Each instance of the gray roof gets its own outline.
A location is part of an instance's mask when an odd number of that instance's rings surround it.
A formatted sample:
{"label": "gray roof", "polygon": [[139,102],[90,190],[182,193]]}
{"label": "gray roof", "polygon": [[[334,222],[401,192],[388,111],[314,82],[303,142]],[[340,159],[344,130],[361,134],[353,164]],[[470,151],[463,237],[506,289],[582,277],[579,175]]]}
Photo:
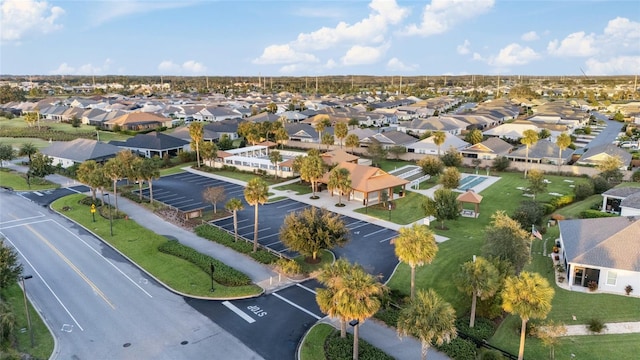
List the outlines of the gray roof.
{"label": "gray roof", "polygon": [[42,149],[42,153],[48,156],[71,160],[80,163],[89,160],[101,161],[115,156],[121,149],[113,145],[88,139],[77,139],[67,142],[55,142],[47,148]]}
{"label": "gray roof", "polygon": [[110,144],[130,148],[160,150],[167,150],[181,148],[190,143],[189,141],[154,131],[147,134],[138,134],[135,136],[124,141],[111,141]]}
{"label": "gray roof", "polygon": [[513,146],[507,142],[497,137],[489,137],[488,139],[477,144],[471,145],[463,151],[467,153],[480,152],[478,153],[486,152],[481,150],[483,146],[491,150],[492,153],[499,155],[505,155],[509,153]]}
{"label": "gray roof", "polygon": [[611,156],[619,156],[621,159],[624,166],[628,166],[632,159],[632,155],[628,152],[612,144],[604,144],[590,148],[580,157],[579,162],[592,163],[598,163],[590,158],[605,153]]}
{"label": "gray roof", "polygon": [[[546,140],[542,140],[530,146],[528,154],[529,159],[557,159],[559,152],[559,147],[553,142]],[[526,158],[526,148],[524,146],[512,152],[507,156],[511,157],[515,157]],[[562,151],[562,159],[566,159],[570,157],[573,152],[572,149],[567,148]]]}
{"label": "gray roof", "polygon": [[608,268],[640,272],[640,217],[616,217],[560,221],[559,226],[567,262]]}
{"label": "gray roof", "polygon": [[620,206],[630,208],[640,209],[640,191],[637,192],[628,196],[621,201]]}
{"label": "gray roof", "polygon": [[603,193],[601,194],[609,196],[625,198],[630,195],[637,193],[640,193],[640,188],[632,187],[618,187],[607,190]]}

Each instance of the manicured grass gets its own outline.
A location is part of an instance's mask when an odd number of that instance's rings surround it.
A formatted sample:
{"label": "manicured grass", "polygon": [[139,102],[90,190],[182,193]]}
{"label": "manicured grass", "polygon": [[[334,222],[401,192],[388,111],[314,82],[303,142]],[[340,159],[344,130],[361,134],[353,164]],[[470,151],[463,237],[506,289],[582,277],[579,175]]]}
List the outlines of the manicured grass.
{"label": "manicured grass", "polygon": [[381,161],[378,167],[387,172],[389,172],[407,165],[413,165],[417,164],[413,161],[398,160],[392,159],[385,159]]}
{"label": "manicured grass", "polygon": [[[215,294],[210,293],[211,283],[210,275],[191,263],[176,257],[159,252],[158,246],[169,240],[165,237],[157,234],[131,220],[119,219],[113,221],[113,230],[114,236],[110,236],[110,225],[108,220],[96,214],[96,222],[92,222],[92,218],[88,206],[78,203],[85,195],[79,194],[61,198],[52,204],[53,208],[88,228],[127,256],[140,266],[148,271],[161,281],[178,291],[192,295],[221,298],[254,295],[260,294],[261,289],[255,285],[228,287],[219,284],[215,286]],[[70,209],[66,211],[61,210],[66,207]]]}
{"label": "manicured grass", "polygon": [[296,192],[298,195],[309,194],[312,192],[311,187],[309,184],[305,183],[295,183],[291,184],[283,185],[275,187],[273,189],[285,191],[288,190]]}
{"label": "manicured grass", "polygon": [[390,211],[382,206],[374,205],[357,209],[354,211],[359,213],[368,215],[399,224],[404,225],[410,224],[425,217],[421,206],[424,201],[425,196],[421,194],[409,191],[407,191],[405,197],[392,200],[394,201],[396,208]]}
{"label": "manicured grass", "polygon": [[303,273],[307,274],[311,274],[316,271],[320,270],[324,265],[332,263],[335,259],[333,253],[327,250],[322,250],[318,255],[320,262],[313,264],[306,262],[304,256],[299,256],[293,259],[295,261],[300,265]]}
{"label": "manicured grass", "polygon": [[181,163],[168,168],[161,169],[160,171],[160,175],[163,176],[171,175],[184,172],[183,168],[195,165],[195,162],[191,162],[187,163]]}
{"label": "manicured grass", "polygon": [[[48,359],[52,354],[54,347],[54,339],[38,313],[28,301],[28,306],[33,333],[34,347],[31,348],[30,332],[28,330],[28,323],[25,311],[23,293],[21,287],[16,283],[1,291],[0,297],[9,303],[16,318],[16,329],[15,333],[17,342],[16,346],[18,351],[29,354],[36,359]],[[28,293],[28,284],[29,280],[25,280]],[[25,329],[24,333],[20,329]]]}
{"label": "manicured grass", "polygon": [[[65,123],[41,120],[40,125],[44,127],[45,126],[51,129],[71,134],[84,133],[91,131],[95,132],[95,126],[83,124],[76,128],[74,128],[70,123]],[[19,117],[12,119],[0,118],[0,127],[5,128],[27,128],[28,124],[24,121],[24,117]],[[122,141],[132,137],[129,135],[99,130],[99,139],[103,142],[108,142],[112,140],[117,140]]]}
{"label": "manicured grass", "polygon": [[0,169],[0,186],[5,187],[9,187],[13,189],[19,191],[34,190],[43,190],[59,188],[59,184],[55,184],[43,179],[31,179],[31,186],[27,185],[26,177],[24,174],[8,169]]}
{"label": "manicured grass", "polygon": [[300,360],[325,360],[326,358],[324,354],[324,345],[327,338],[335,329],[330,325],[320,323],[313,326],[306,335],[300,349]]}
{"label": "manicured grass", "polygon": [[36,138],[22,138],[4,137],[0,137],[0,144],[7,144],[12,146],[16,150],[20,148],[23,144],[28,143],[32,143],[36,148],[41,149],[45,148],[51,145],[47,140]]}
{"label": "manicured grass", "polygon": [[420,190],[424,190],[429,189],[439,184],[439,175],[434,175],[436,176],[433,176],[429,179],[420,183],[419,188]]}
{"label": "manicured grass", "polygon": [[273,203],[281,200],[288,199],[288,197],[284,196],[276,196],[272,198],[269,198],[267,203]]}
{"label": "manicured grass", "polygon": [[583,200],[575,203],[574,203],[562,208],[554,212],[563,216],[567,219],[578,219],[579,215],[582,211],[591,209],[591,206],[595,204],[602,204],[602,195],[593,195]]}

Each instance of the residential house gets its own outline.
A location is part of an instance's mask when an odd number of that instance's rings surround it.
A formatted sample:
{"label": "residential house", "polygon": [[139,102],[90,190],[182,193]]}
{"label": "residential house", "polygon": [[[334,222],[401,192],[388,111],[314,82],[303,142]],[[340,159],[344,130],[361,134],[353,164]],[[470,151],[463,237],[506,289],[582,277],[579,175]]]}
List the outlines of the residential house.
{"label": "residential house", "polygon": [[408,132],[415,134],[422,134],[428,132],[443,131],[455,135],[459,135],[470,126],[468,123],[451,117],[430,117],[425,119],[419,118],[420,119],[415,119],[408,123],[400,123],[397,128],[399,131]]}
{"label": "residential house", "polygon": [[626,169],[630,164],[633,156],[628,152],[612,144],[604,144],[587,149],[578,160],[576,164],[583,165],[589,165],[596,166],[606,159],[613,157],[618,157],[622,162],[621,170]]}
{"label": "residential house", "polygon": [[414,144],[407,145],[407,152],[419,154],[423,154],[438,155],[438,152],[443,153],[449,149],[453,148],[459,151],[463,149],[468,147],[469,143],[461,139],[456,136],[449,133],[445,133],[445,142],[438,147],[434,142],[434,135],[427,138],[413,143]]}
{"label": "residential house", "polygon": [[[289,141],[308,142],[319,142],[319,134],[311,124],[299,123],[291,123],[289,124],[285,124],[285,129],[287,132],[289,137]],[[332,129],[332,128],[326,128],[325,131]]]}
{"label": "residential house", "polygon": [[348,153],[340,148],[335,150],[329,151],[321,154],[321,157],[324,163],[329,166],[332,167],[343,162],[356,163],[357,165],[359,157]]}
{"label": "residential house", "polygon": [[476,144],[467,147],[459,151],[463,157],[480,159],[485,160],[492,160],[500,156],[507,156],[513,148],[513,146],[507,142],[496,137],[491,137],[486,140]]}
{"label": "residential house", "polygon": [[[568,163],[574,151],[570,148],[564,149],[561,153],[558,146],[553,142],[543,139],[530,146],[528,152],[528,159],[530,163],[549,163],[559,165],[558,163],[563,164]],[[525,162],[527,158],[527,150],[525,146],[521,146],[506,156],[512,161]]]}
{"label": "residential house", "polygon": [[121,148],[128,149],[149,158],[156,156],[163,157],[166,155],[170,157],[176,156],[183,151],[188,151],[190,142],[179,138],[154,131],[146,134],[138,134],[124,141],[110,141],[109,144],[117,146]]}
{"label": "residential house", "polygon": [[640,289],[640,243],[638,234],[640,234],[640,217],[622,217],[568,220],[559,221],[561,258],[566,270],[570,290],[585,290],[592,281],[598,292],[625,294],[625,288],[628,284],[634,289]]}
{"label": "residential house", "polygon": [[513,140],[518,140],[523,137],[524,131],[529,130],[534,130],[537,134],[540,130],[538,127],[532,124],[512,123],[503,124],[483,132],[484,135]]}
{"label": "residential house", "polygon": [[122,150],[119,147],[99,141],[79,138],[68,142],[54,142],[49,146],[41,150],[42,153],[53,159],[52,165],[56,166],[60,165],[61,167],[66,168],[89,160],[93,160],[99,163],[104,163],[109,159],[115,157],[118,152]]}
{"label": "residential house", "polygon": [[[602,207],[602,211],[618,214],[622,216],[640,216],[640,188],[630,187],[617,187],[608,190],[602,194],[603,200]],[[640,240],[640,233],[639,235],[638,234]]]}
{"label": "residential house", "polygon": [[112,130],[117,126],[125,130],[131,130],[136,131],[154,129],[161,127],[172,127],[172,119],[157,114],[140,112],[132,112],[113,119],[109,120],[103,122],[103,126],[107,129]]}
{"label": "residential house", "polygon": [[402,146],[406,147],[411,144],[414,144],[417,140],[417,139],[405,133],[395,130],[391,130],[393,131],[388,131],[377,133],[372,136],[365,138],[360,141],[361,146],[368,147],[372,142],[376,142],[380,144],[384,149],[388,149],[395,146]]}

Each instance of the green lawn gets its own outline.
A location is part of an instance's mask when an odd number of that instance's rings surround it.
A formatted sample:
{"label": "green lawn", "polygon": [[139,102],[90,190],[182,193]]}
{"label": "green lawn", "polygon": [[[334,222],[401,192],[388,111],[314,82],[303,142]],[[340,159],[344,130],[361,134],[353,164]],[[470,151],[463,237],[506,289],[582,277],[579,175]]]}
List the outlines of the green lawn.
{"label": "green lawn", "polygon": [[191,162],[187,163],[183,163],[177,164],[171,167],[162,169],[160,171],[160,175],[163,176],[171,175],[184,172],[183,168],[186,167],[195,165],[195,162]]}
{"label": "green lawn", "polygon": [[[527,199],[517,187],[527,187],[527,182],[520,173],[500,173],[501,178],[498,182],[481,192],[484,198],[480,206],[480,215],[477,219],[469,218],[460,218],[455,221],[448,221],[444,223],[449,230],[440,230],[438,224],[430,225],[436,233],[448,237],[449,241],[439,244],[439,251],[432,264],[419,267],[416,272],[416,288],[432,288],[454,306],[459,317],[465,315],[470,309],[470,298],[461,295],[451,281],[451,274],[456,273],[463,262],[472,260],[473,256],[482,254],[481,248],[484,242],[484,229],[490,224],[490,217],[496,210],[502,210],[511,215],[521,200]],[[593,294],[573,292],[557,289],[549,319],[562,321],[568,324],[573,323],[572,316],[576,315],[577,323],[583,323],[596,316],[606,322],[623,321],[640,321],[640,299],[606,294]],[[533,250],[534,254],[532,263],[525,270],[539,272],[555,285],[551,259],[534,253],[542,252],[542,241],[535,240]],[[406,295],[409,295],[409,267],[402,263],[388,284],[391,289],[395,289]],[[565,177],[547,176],[551,183],[545,193],[538,196],[540,201],[549,201],[552,197],[549,192],[568,194],[571,183],[564,182]],[[500,347],[517,348],[519,340],[516,335],[508,336],[503,327],[509,327],[511,316],[504,323],[492,343]],[[589,207],[596,197],[574,204],[570,212],[579,212],[581,207]],[[555,239],[558,234],[558,227],[551,227],[545,237]],[[585,180],[581,178],[572,178],[575,184]],[[547,241],[547,251],[552,247],[553,241]],[[606,349],[599,352],[604,359]],[[595,346],[588,351],[594,351]]]}
{"label": "green lawn", "polygon": [[390,211],[382,206],[374,205],[357,209],[355,211],[362,214],[367,214],[371,216],[403,225],[407,225],[424,218],[424,214],[421,205],[425,199],[424,195],[415,192],[407,191],[405,197],[392,200],[394,201],[396,208]]}
{"label": "green lawn", "polygon": [[593,195],[579,202],[574,203],[562,208],[554,212],[563,216],[567,219],[577,219],[582,211],[591,209],[592,205],[597,204],[602,204],[602,196],[598,194],[599,195]]}
{"label": "green lawn", "polygon": [[[78,203],[85,195],[77,194],[59,199],[52,204],[53,208],[88,228],[166,284],[176,290],[188,294],[200,296],[211,296],[211,279],[210,275],[191,263],[176,257],[160,252],[158,246],[167,241],[166,237],[157,234],[131,220],[120,219],[113,221],[113,230],[114,236],[110,236],[110,225],[108,220],[96,213],[96,222],[93,222],[88,206]],[[216,284],[215,298],[223,298],[252,295],[258,295],[262,290],[256,285],[229,287]],[[62,211],[67,206],[70,210]]]}
{"label": "green lawn", "polygon": [[37,190],[41,190],[54,189],[60,186],[43,179],[31,179],[31,187],[27,183],[25,175],[8,169],[0,169],[0,186],[5,187],[9,187],[16,191]]}
{"label": "green lawn", "polygon": [[306,335],[301,346],[300,360],[325,360],[326,358],[324,354],[324,345],[327,338],[335,329],[330,325],[321,323],[313,326]]}
{"label": "green lawn", "polygon": [[16,150],[20,148],[23,144],[28,143],[32,143],[36,148],[41,149],[45,148],[51,145],[49,142],[43,139],[35,138],[22,138],[4,137],[0,137],[0,144],[7,144],[12,146]]}
{"label": "green lawn", "polygon": [[212,174],[226,177],[246,182],[256,177],[260,177],[269,185],[274,185],[286,181],[290,180],[281,178],[276,179],[271,176],[261,176],[251,173],[241,172],[237,171],[224,170],[216,169],[210,172]]}
{"label": "green lawn", "polygon": [[413,161],[398,160],[392,159],[385,159],[381,161],[378,167],[387,172],[389,172],[407,165],[413,165],[417,164]]}
{"label": "green lawn", "polygon": [[311,187],[309,184],[303,182],[301,183],[295,183],[274,187],[274,189],[283,191],[288,190],[296,192],[298,195],[309,194],[312,192]]}
{"label": "green lawn", "polygon": [[[23,293],[20,287],[16,283],[1,291],[0,297],[9,303],[16,318],[16,331],[15,333],[17,342],[16,346],[18,351],[29,354],[36,359],[48,359],[52,354],[54,347],[54,339],[38,313],[31,305],[29,301],[28,305],[29,313],[33,331],[33,341],[35,347],[31,348],[30,334],[28,330],[28,323],[25,311]],[[25,280],[25,285],[28,289],[30,280]],[[19,330],[25,329],[24,333]],[[1,356],[2,352],[0,350],[0,357],[5,358]]]}
{"label": "green lawn", "polygon": [[295,258],[294,257],[294,261],[298,263],[301,267],[303,273],[310,274],[321,269],[324,265],[332,263],[335,259],[333,253],[327,250],[323,250],[319,252],[318,257],[320,258],[320,262],[313,264],[309,263],[305,261],[305,257],[301,255]]}

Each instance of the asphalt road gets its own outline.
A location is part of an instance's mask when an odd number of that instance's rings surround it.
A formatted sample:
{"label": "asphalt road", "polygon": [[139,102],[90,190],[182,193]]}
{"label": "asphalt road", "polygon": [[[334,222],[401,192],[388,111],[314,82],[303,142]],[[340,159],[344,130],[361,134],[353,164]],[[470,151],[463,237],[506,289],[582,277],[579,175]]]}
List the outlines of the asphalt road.
{"label": "asphalt road", "polygon": [[607,119],[602,119],[601,115],[596,118],[603,120],[607,126],[593,139],[592,139],[586,147],[594,147],[607,144],[612,144],[615,139],[616,139],[624,124],[623,123]]}
{"label": "asphalt road", "polygon": [[228,309],[212,309],[208,317],[197,311],[183,297],[168,291],[84,229],[56,214],[11,192],[0,190],[0,234],[6,238],[8,244],[17,249],[26,274],[34,275],[26,283],[28,297],[44,318],[57,340],[57,348],[53,358],[62,359],[194,359],[218,357],[228,359],[258,359],[263,358],[211,320],[229,313]]}

